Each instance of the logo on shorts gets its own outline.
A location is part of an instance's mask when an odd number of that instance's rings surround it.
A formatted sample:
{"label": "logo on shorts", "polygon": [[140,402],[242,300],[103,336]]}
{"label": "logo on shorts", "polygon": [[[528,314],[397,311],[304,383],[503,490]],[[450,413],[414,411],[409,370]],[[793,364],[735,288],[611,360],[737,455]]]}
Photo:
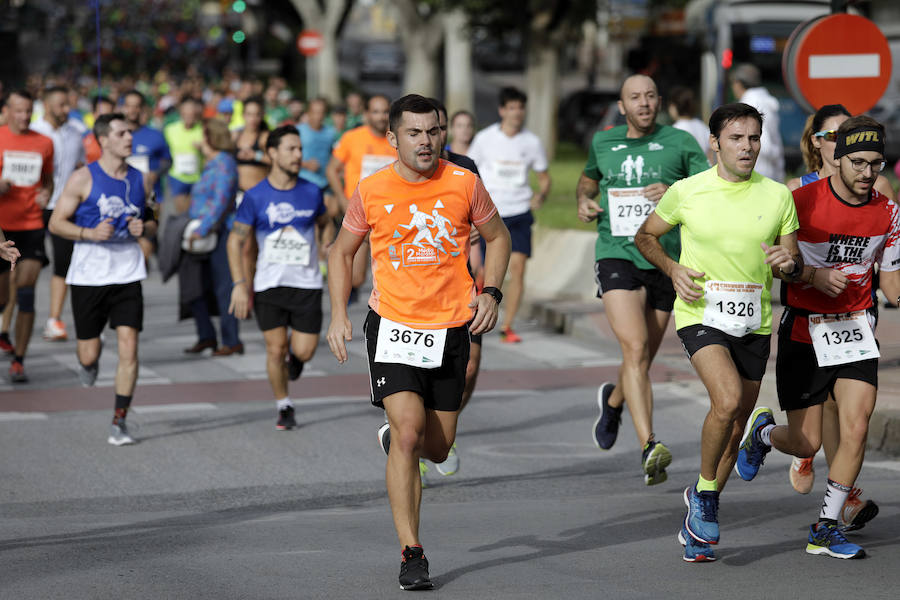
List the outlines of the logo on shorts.
{"label": "logo on shorts", "polygon": [[619,278],[619,274],[618,272],[614,272],[610,274],[610,279],[614,279]]}
{"label": "logo on shorts", "polygon": [[707,332],[705,329],[701,329],[696,332],[696,337],[699,337],[707,334]]}
{"label": "logo on shorts", "polygon": [[386,381],[385,377],[382,377],[376,381],[376,383],[379,388],[383,386],[386,382]]}

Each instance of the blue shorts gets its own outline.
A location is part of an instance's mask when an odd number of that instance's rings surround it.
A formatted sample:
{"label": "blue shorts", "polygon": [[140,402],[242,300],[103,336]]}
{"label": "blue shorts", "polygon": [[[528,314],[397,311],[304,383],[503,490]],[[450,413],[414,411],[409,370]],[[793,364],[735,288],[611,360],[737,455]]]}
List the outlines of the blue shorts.
{"label": "blue shorts", "polygon": [[167,188],[170,196],[186,195],[190,194],[194,183],[185,183],[169,175],[167,178]]}
{"label": "blue shorts", "polygon": [[502,219],[510,234],[512,244],[511,251],[518,252],[530,257],[532,236],[531,230],[534,220],[532,212],[529,210],[528,212],[510,217],[506,217]]}

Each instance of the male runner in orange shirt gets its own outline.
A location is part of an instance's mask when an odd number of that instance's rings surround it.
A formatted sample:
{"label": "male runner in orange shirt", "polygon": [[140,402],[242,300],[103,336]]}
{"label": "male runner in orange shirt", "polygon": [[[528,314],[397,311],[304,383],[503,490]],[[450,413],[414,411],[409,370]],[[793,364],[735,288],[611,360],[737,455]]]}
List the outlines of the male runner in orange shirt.
{"label": "male runner in orange shirt", "polygon": [[[330,348],[341,363],[349,359],[345,343],[352,338],[352,327],[346,312],[353,258],[367,234],[370,238],[374,289],[369,301],[370,310],[364,327],[371,383],[372,403],[385,409],[390,426],[381,430],[383,447],[388,453],[386,479],[388,494],[402,551],[400,579],[401,589],[424,589],[432,587],[418,533],[421,492],[418,464],[420,457],[442,463],[454,441],[469,352],[469,335],[489,332],[496,324],[503,280],[510,255],[510,236],[478,176],[440,159],[441,139],[438,114],[433,104],[422,96],[408,95],[391,105],[388,137],[400,160],[361,181],[350,201],[342,228],[328,258],[332,319],[327,336]],[[486,242],[485,286],[478,296],[467,268],[470,229],[474,225]]]}

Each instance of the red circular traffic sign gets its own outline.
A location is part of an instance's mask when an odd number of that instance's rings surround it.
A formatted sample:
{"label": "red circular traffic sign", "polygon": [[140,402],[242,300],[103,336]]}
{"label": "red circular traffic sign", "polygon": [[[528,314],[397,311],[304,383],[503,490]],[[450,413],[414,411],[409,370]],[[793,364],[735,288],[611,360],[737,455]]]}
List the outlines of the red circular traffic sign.
{"label": "red circular traffic sign", "polygon": [[888,86],[892,68],[891,52],[886,37],[873,22],[861,16],[845,14],[833,14],[816,18],[799,25],[787,43],[783,56],[783,75],[788,88],[795,99],[811,113],[826,104],[842,104],[853,114],[862,113],[872,108],[881,98]]}
{"label": "red circular traffic sign", "polygon": [[297,49],[301,54],[308,57],[315,56],[322,48],[324,44],[323,36],[317,30],[304,30],[299,33],[296,40]]}

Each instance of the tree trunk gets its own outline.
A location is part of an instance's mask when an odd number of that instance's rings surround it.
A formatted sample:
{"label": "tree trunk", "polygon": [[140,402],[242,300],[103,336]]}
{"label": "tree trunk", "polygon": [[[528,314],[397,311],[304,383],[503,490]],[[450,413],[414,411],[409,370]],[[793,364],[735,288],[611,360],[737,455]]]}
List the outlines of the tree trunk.
{"label": "tree trunk", "polygon": [[443,40],[442,15],[432,15],[425,19],[418,13],[416,2],[412,0],[393,0],[406,61],[403,82],[403,94],[416,93],[430,98],[437,94],[440,71],[437,56]]}
{"label": "tree trunk", "polygon": [[307,59],[306,69],[312,68],[315,73],[315,80],[311,82],[317,89],[307,91],[308,96],[313,93],[325,97],[330,101],[335,103],[340,101],[340,77],[337,58],[338,54],[338,39],[337,30],[340,24],[341,18],[350,0],[329,0],[324,3],[325,9],[320,9],[319,3],[308,0],[290,0],[303,20],[305,28],[318,31],[323,37],[323,47],[316,56]]}
{"label": "tree trunk", "polygon": [[474,82],[472,56],[472,46],[468,20],[463,10],[457,9],[443,16],[443,23],[445,43],[444,52],[445,102],[448,110],[449,116],[459,110],[467,110],[474,113]]}
{"label": "tree trunk", "polygon": [[559,98],[558,94],[559,78],[559,46],[540,36],[533,36],[532,46],[529,51],[526,71],[527,93],[528,97],[527,128],[539,137],[545,148],[549,160],[555,155],[557,136],[557,117]]}

